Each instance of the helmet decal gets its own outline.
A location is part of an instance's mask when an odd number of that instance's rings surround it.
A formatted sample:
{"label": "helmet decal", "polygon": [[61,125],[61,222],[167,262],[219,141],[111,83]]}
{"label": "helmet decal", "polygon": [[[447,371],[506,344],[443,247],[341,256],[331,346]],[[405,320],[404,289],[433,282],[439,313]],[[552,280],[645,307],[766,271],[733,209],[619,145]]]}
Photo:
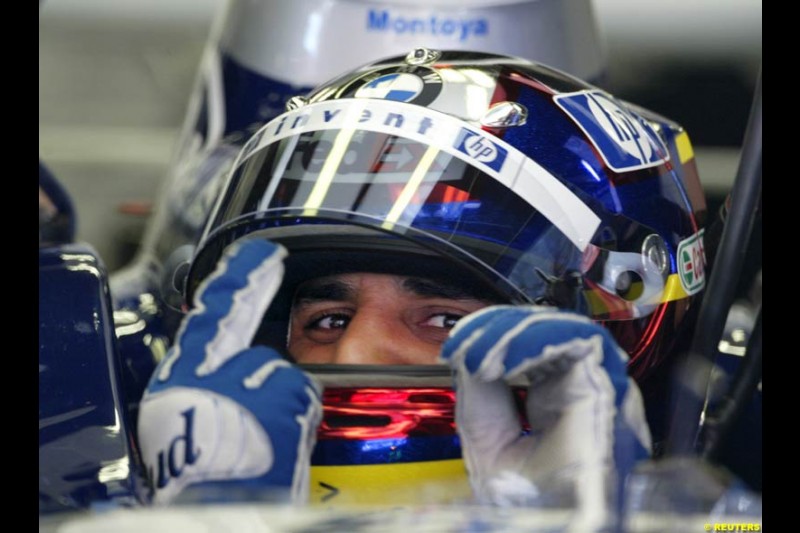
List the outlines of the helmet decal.
{"label": "helmet decal", "polygon": [[372,98],[383,99],[406,102],[413,100],[422,90],[424,86],[423,80],[414,74],[402,73],[393,73],[381,76],[372,80],[364,85],[356,91],[356,97],[365,98]]}
{"label": "helmet decal", "polygon": [[553,99],[583,130],[598,150],[608,166],[615,171],[626,171],[646,168],[661,165],[669,159],[669,152],[651,125],[633,112],[620,106],[610,95],[598,90],[556,95]]}
{"label": "helmet decal", "polygon": [[705,253],[703,243],[703,238],[704,230],[700,230],[699,232],[680,242],[677,253],[678,271],[679,271],[681,284],[685,292],[689,295],[697,293],[705,287]]}
{"label": "helmet decal", "polygon": [[442,90],[442,78],[435,70],[425,67],[411,67],[399,70],[395,68],[374,71],[354,82],[354,86],[358,86],[353,95],[357,98],[369,98],[414,103],[420,105],[426,105],[435,100]]}

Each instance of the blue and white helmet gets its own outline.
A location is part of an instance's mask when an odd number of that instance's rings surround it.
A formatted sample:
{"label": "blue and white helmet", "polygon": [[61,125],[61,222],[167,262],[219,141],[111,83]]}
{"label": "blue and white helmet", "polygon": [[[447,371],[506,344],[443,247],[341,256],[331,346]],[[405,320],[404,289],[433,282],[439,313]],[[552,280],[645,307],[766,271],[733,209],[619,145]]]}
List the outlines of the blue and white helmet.
{"label": "blue and white helmet", "polygon": [[187,283],[188,298],[213,267],[225,247],[239,238],[264,237],[284,244],[290,250],[289,284],[312,276],[358,270],[413,274],[458,271],[467,282],[510,302],[544,302],[581,312],[610,326],[632,357],[632,370],[641,378],[656,366],[670,336],[704,284],[702,229],[705,207],[688,136],[677,124],[618,100],[605,91],[555,69],[508,56],[418,48],[408,54],[365,65],[289,102],[287,111],[259,130],[244,146],[206,226]]}

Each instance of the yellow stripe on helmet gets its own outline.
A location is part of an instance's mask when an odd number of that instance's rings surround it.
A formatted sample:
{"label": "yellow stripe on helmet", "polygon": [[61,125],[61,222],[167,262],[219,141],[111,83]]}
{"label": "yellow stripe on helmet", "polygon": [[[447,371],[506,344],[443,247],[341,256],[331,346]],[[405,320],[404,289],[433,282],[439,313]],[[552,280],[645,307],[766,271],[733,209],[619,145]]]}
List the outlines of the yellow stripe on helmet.
{"label": "yellow stripe on helmet", "polygon": [[[600,289],[583,291],[589,305],[590,315],[595,317],[615,312],[621,312],[638,304],[631,302],[627,302],[621,298],[615,298],[611,301],[615,307],[609,307],[609,300],[599,295]],[[678,274],[671,274],[668,278],[661,296],[657,301],[648,303],[649,305],[658,304],[683,299],[689,296],[684,289],[682,285]]]}
{"label": "yellow stripe on helmet", "polygon": [[678,134],[675,138],[675,143],[681,164],[684,164],[694,157],[693,149],[687,133],[685,131]]}
{"label": "yellow stripe on helmet", "polygon": [[314,504],[357,505],[448,503],[464,501],[472,495],[464,463],[462,459],[448,460],[366,465],[324,466],[312,466],[310,474],[310,502]]}

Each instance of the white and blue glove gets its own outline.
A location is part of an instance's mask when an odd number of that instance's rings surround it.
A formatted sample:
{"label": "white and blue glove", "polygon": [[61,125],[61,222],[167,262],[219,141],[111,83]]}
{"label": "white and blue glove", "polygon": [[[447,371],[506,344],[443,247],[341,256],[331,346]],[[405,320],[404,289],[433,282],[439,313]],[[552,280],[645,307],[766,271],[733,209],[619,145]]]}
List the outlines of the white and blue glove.
{"label": "white and blue glove", "polygon": [[[581,315],[540,306],[495,306],[478,311],[459,321],[443,347],[442,358],[455,370],[456,390],[456,423],[466,464],[475,496],[482,502],[503,505],[567,504],[575,507],[571,530],[592,531],[614,520],[619,488],[636,461],[649,457],[650,437],[640,392],[626,371],[627,354],[618,346],[608,331]],[[524,432],[510,385],[527,381],[526,414],[532,430]]]}
{"label": "white and blue glove", "polygon": [[138,429],[141,451],[154,490],[153,501],[160,504],[172,501],[185,487],[196,484],[247,480],[249,486],[286,490],[294,503],[307,499],[310,459],[322,413],[319,388],[313,379],[268,347],[249,347],[262,318],[282,282],[284,248],[263,240],[251,240],[231,248],[220,261],[215,272],[200,287],[195,298],[195,307],[183,321],[174,345],[154,373],[140,406]]}

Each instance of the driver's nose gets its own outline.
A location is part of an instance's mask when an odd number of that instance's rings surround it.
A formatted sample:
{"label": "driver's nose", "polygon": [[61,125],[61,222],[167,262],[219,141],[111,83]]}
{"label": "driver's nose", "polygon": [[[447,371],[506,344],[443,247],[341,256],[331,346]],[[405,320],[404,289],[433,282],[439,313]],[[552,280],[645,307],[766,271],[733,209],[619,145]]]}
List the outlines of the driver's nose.
{"label": "driver's nose", "polygon": [[335,345],[332,364],[402,364],[407,362],[408,354],[414,350],[412,338],[410,340],[404,324],[378,313],[367,313],[357,312],[352,318],[344,332]]}

